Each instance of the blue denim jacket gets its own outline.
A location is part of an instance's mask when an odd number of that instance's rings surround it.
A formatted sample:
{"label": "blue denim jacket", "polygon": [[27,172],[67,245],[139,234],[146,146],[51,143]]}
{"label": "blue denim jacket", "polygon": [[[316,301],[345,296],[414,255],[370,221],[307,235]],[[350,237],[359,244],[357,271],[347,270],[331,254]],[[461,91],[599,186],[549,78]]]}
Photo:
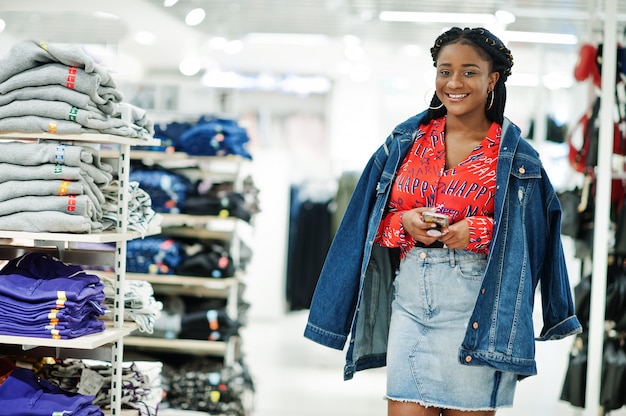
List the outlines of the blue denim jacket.
{"label": "blue denim jacket", "polygon": [[[536,151],[521,137],[519,128],[505,118],[497,168],[494,236],[491,243],[482,289],[477,299],[463,342],[459,347],[459,360],[462,364],[490,366],[503,371],[514,372],[521,378],[536,374],[535,349],[535,334],[532,315],[535,290],[539,283],[542,301],[543,325],[537,340],[554,340],[581,332],[582,328],[574,312],[574,307],[560,235],[560,205]],[[414,141],[417,129],[425,111],[398,125],[384,143],[373,155],[364,169],[329,250],[313,297],[304,336],[323,345],[342,350],[350,336],[343,379],[351,379],[356,371],[384,366],[386,361],[387,337],[391,312],[392,284],[398,265],[397,249],[384,248],[373,242],[386,206],[397,168]]]}

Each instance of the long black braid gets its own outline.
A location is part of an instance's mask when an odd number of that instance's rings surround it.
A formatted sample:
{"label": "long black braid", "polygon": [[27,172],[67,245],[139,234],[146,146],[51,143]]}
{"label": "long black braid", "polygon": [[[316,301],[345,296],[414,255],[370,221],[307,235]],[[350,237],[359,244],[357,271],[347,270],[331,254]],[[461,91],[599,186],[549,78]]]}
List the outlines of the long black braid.
{"label": "long black braid", "polygon": [[[499,72],[500,76],[494,88],[494,93],[493,105],[488,109],[491,98],[489,94],[485,105],[486,115],[489,120],[503,124],[504,110],[506,102],[506,91],[505,82],[510,74],[513,63],[513,57],[509,49],[504,45],[502,41],[485,28],[464,28],[454,27],[439,36],[430,50],[434,66],[442,48],[448,44],[461,43],[477,47],[479,53],[492,63],[492,71]],[[428,124],[431,120],[445,115],[447,110],[435,93],[426,116],[422,121],[422,125]]]}

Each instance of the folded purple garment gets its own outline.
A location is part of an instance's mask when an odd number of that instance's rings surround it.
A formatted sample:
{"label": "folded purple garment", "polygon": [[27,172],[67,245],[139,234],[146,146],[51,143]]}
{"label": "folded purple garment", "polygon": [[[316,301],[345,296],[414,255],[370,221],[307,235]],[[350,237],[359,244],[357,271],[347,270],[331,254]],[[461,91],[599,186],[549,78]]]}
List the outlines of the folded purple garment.
{"label": "folded purple garment", "polygon": [[34,416],[66,415],[79,416],[103,416],[104,414],[98,407],[93,405],[94,397],[66,391],[54,385],[47,380],[39,377],[32,370],[17,368],[11,372],[10,376],[0,385],[0,416],[15,416],[16,414]]}

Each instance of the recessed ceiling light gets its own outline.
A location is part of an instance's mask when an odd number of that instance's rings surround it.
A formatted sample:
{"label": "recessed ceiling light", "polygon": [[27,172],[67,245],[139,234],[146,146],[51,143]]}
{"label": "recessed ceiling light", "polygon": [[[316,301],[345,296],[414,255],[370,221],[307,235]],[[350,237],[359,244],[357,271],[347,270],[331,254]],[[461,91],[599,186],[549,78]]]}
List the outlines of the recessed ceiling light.
{"label": "recessed ceiling light", "polygon": [[224,50],[223,48],[224,53],[231,55],[236,54],[242,51],[244,47],[243,42],[240,40],[231,40],[224,45]]}
{"label": "recessed ceiling light", "polygon": [[195,75],[200,71],[201,67],[201,62],[196,58],[186,58],[181,61],[179,65],[179,69],[182,74],[187,76],[191,76]]}
{"label": "recessed ceiling light", "polygon": [[503,24],[507,25],[512,23],[516,21],[516,18],[514,14],[505,10],[497,10],[494,14],[498,21]]}
{"label": "recessed ceiling light", "polygon": [[137,43],[144,45],[152,45],[156,42],[156,37],[154,33],[146,31],[140,31],[135,34],[134,38]]}
{"label": "recessed ceiling light", "polygon": [[496,17],[492,14],[462,13],[447,13],[425,12],[386,11],[382,11],[379,15],[380,21],[399,22],[430,23],[443,23],[486,24],[493,23]]}
{"label": "recessed ceiling light", "polygon": [[504,40],[511,42],[538,43],[571,45],[575,45],[578,43],[578,39],[577,35],[554,33],[526,32],[518,31],[505,31],[503,35]]}
{"label": "recessed ceiling light", "polygon": [[187,15],[185,19],[186,24],[190,26],[194,26],[199,24],[204,20],[206,16],[206,12],[201,8],[198,8],[191,10]]}
{"label": "recessed ceiling light", "polygon": [[178,1],[179,0],[164,0],[163,4],[165,8],[166,7],[171,7],[175,5]]}

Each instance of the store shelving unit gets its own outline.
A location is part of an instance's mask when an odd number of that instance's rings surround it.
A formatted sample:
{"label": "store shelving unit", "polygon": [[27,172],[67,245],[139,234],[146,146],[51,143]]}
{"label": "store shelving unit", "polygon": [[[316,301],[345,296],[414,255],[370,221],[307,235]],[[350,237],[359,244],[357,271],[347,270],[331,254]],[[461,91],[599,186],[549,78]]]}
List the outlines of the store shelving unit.
{"label": "store shelving unit", "polygon": [[[187,295],[201,298],[226,299],[226,312],[231,319],[238,320],[241,295],[245,274],[242,270],[242,252],[244,248],[251,249],[253,226],[240,218],[209,215],[175,214],[161,213],[161,222],[162,234],[174,238],[179,237],[189,239],[220,241],[226,245],[236,270],[235,275],[221,278],[159,274],[128,273],[127,278],[132,279],[150,281],[156,295]],[[238,156],[190,156],[185,153],[177,152],[172,153],[145,151],[133,151],[132,158],[140,160],[147,165],[157,164],[162,167],[183,174],[192,181],[209,178],[214,182],[232,182],[234,191],[242,191],[245,177],[249,174],[247,160]],[[172,353],[181,355],[222,357],[225,366],[232,366],[240,357],[242,339],[238,336],[234,335],[223,341],[183,339],[170,339],[132,335],[125,338],[125,346],[155,353]]]}
{"label": "store shelving unit", "polygon": [[[56,233],[45,232],[39,233],[0,230],[0,237],[19,241],[20,245],[3,246],[0,251],[4,259],[14,258],[19,252],[38,251],[49,251],[62,261],[80,264],[105,264],[114,266],[115,282],[115,292],[112,322],[107,325],[104,332],[67,340],[57,340],[30,337],[0,336],[0,344],[7,346],[20,346],[25,351],[43,347],[54,348],[58,357],[62,351],[71,355],[71,350],[94,350],[101,347],[108,347],[111,351],[112,380],[111,385],[111,407],[109,415],[116,416],[123,414],[121,409],[123,348],[124,338],[136,328],[135,324],[124,322],[124,304],[123,293],[120,289],[124,285],[126,269],[126,241],[142,236],[139,232],[128,230],[128,194],[131,145],[158,145],[160,140],[142,140],[104,134],[67,135],[44,133],[28,133],[12,132],[0,134],[0,141],[11,141],[36,142],[52,140],[68,145],[79,144],[117,146],[117,176],[119,184],[116,231],[90,234]],[[115,243],[115,251],[84,250],[76,247],[78,243]],[[159,233],[161,228],[155,227],[148,233]]]}

